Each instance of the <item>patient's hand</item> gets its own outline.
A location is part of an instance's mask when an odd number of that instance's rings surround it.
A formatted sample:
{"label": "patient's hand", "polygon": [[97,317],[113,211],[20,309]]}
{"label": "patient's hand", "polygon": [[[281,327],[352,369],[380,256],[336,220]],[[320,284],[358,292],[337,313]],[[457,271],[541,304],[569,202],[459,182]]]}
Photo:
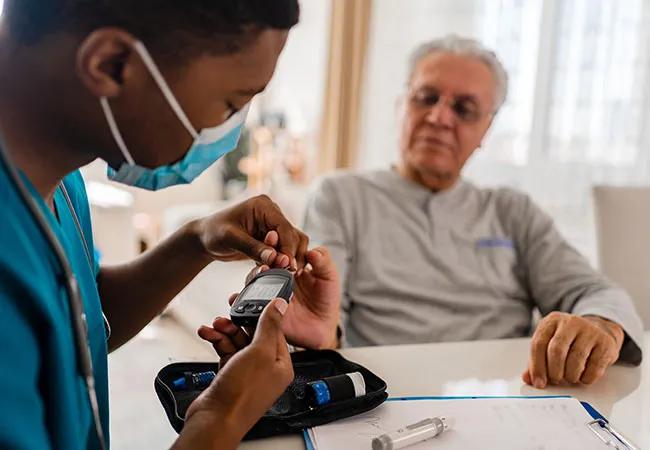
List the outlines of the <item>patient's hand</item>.
{"label": "patient's hand", "polygon": [[569,383],[574,384],[579,383],[590,384],[602,377],[606,369],[618,359],[624,338],[624,331],[618,324],[596,316],[579,316],[558,312],[552,312],[541,321],[532,339],[529,364],[522,376],[524,382],[537,388],[545,388],[549,383],[554,384]]}
{"label": "patient's hand", "polygon": [[[289,344],[312,349],[337,348],[337,328],[339,317],[340,298],[338,277],[335,266],[326,248],[316,248],[306,253],[308,265],[294,275],[294,294],[283,320],[283,330]],[[249,344],[253,330],[244,330],[233,324],[228,318],[218,317],[213,322],[212,327],[202,326],[198,331],[199,336],[212,343],[223,364],[238,351]],[[260,271],[268,270],[268,265],[257,268],[249,275],[249,279]],[[228,301],[231,305],[237,294],[233,294]]]}
{"label": "patient's hand", "polygon": [[326,247],[320,247],[309,251],[306,255],[307,266],[303,269],[298,271],[294,278],[294,294],[284,319],[283,329],[290,344],[313,349],[337,348],[337,330],[340,314],[340,286],[336,267]]}

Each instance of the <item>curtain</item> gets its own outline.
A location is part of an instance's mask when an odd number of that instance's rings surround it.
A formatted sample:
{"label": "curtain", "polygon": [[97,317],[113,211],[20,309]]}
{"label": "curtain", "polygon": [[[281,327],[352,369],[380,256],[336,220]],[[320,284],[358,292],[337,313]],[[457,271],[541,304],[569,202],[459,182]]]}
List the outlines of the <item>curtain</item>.
{"label": "curtain", "polygon": [[552,62],[552,83],[549,98],[549,124],[545,140],[551,159],[561,162],[576,162],[617,166],[628,166],[636,163],[639,151],[645,151],[642,132],[647,120],[647,87],[649,80],[649,50],[648,4],[643,0],[575,0],[559,2],[556,48]]}
{"label": "curtain", "polygon": [[332,7],[328,72],[325,92],[323,122],[321,130],[319,172],[324,172],[335,169],[353,166],[357,160],[363,76],[368,40],[372,4],[372,0],[332,0]]}

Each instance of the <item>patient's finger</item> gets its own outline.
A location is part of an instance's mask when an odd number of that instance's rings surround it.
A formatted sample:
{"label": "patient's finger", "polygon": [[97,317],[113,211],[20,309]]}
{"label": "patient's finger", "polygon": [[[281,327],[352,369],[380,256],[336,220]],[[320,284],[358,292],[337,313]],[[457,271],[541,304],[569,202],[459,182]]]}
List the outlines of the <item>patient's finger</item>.
{"label": "patient's finger", "polygon": [[201,326],[198,331],[198,335],[203,339],[211,343],[218,355],[222,358],[235,354],[238,350],[228,335],[226,335],[206,326]]}
{"label": "patient's finger", "polygon": [[313,276],[320,279],[336,281],[338,276],[335,264],[333,263],[330,251],[325,247],[317,247],[308,252],[307,257],[308,264],[305,268],[305,270],[309,270]]}
{"label": "patient's finger", "polygon": [[547,353],[547,372],[549,381],[553,384],[559,384],[564,380],[565,368],[568,354],[577,335],[577,331],[573,328],[560,323],[553,336],[548,344]]}
{"label": "patient's finger", "polygon": [[592,384],[602,377],[609,366],[615,362],[616,355],[609,351],[606,347],[599,343],[592,351],[588,360],[580,381],[585,384]]}
{"label": "patient's finger", "polygon": [[582,334],[577,337],[572,346],[567,357],[564,377],[566,381],[574,384],[579,382],[583,373],[584,372],[589,358],[595,345],[593,340],[583,334]]}
{"label": "patient's finger", "polygon": [[557,324],[553,321],[543,321],[533,336],[531,343],[531,350],[529,364],[529,369],[532,382],[535,387],[540,389],[546,387],[548,381],[547,374],[547,351],[548,345],[556,330]]}
{"label": "patient's finger", "polygon": [[213,328],[218,332],[228,336],[231,340],[237,349],[241,349],[245,347],[250,343],[250,339],[248,335],[239,327],[234,324],[228,319],[221,317],[219,317],[214,320],[213,324]]}

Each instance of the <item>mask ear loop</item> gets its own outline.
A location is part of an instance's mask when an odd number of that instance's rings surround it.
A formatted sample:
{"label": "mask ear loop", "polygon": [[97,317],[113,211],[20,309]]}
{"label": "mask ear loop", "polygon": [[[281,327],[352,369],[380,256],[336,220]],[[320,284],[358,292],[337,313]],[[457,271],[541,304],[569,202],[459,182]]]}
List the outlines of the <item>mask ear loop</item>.
{"label": "mask ear loop", "polygon": [[101,97],[100,102],[114,139],[116,143],[123,155],[128,164],[132,166],[135,165],[134,159],[132,157],[123,139],[122,135],[116,122],[108,101],[107,97]]}
{"label": "mask ear loop", "polygon": [[191,123],[175,97],[160,71],[144,45],[141,41],[137,41],[134,45],[134,48],[139,55],[170,106],[181,122],[190,134],[195,141],[199,135],[198,133]]}

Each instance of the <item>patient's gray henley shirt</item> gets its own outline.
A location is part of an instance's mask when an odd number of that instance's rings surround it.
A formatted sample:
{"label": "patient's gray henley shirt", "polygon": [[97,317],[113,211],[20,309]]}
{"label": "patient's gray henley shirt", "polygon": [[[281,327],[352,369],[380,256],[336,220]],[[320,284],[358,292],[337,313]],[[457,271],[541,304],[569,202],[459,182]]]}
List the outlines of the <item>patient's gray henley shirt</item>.
{"label": "patient's gray henley shirt", "polygon": [[633,364],[641,361],[642,325],[629,296],[593,269],[583,257],[563,239],[548,216],[535,205],[527,195],[511,189],[481,189],[466,181],[460,181],[449,190],[436,193],[408,180],[390,169],[365,173],[337,173],[322,179],[308,200],[304,228],[313,243],[329,247],[341,277],[344,344],[354,346],[433,342],[520,337],[531,334],[533,308],[538,307],[542,314],[559,311],[582,315],[598,315],[620,324],[627,334],[620,358]]}

